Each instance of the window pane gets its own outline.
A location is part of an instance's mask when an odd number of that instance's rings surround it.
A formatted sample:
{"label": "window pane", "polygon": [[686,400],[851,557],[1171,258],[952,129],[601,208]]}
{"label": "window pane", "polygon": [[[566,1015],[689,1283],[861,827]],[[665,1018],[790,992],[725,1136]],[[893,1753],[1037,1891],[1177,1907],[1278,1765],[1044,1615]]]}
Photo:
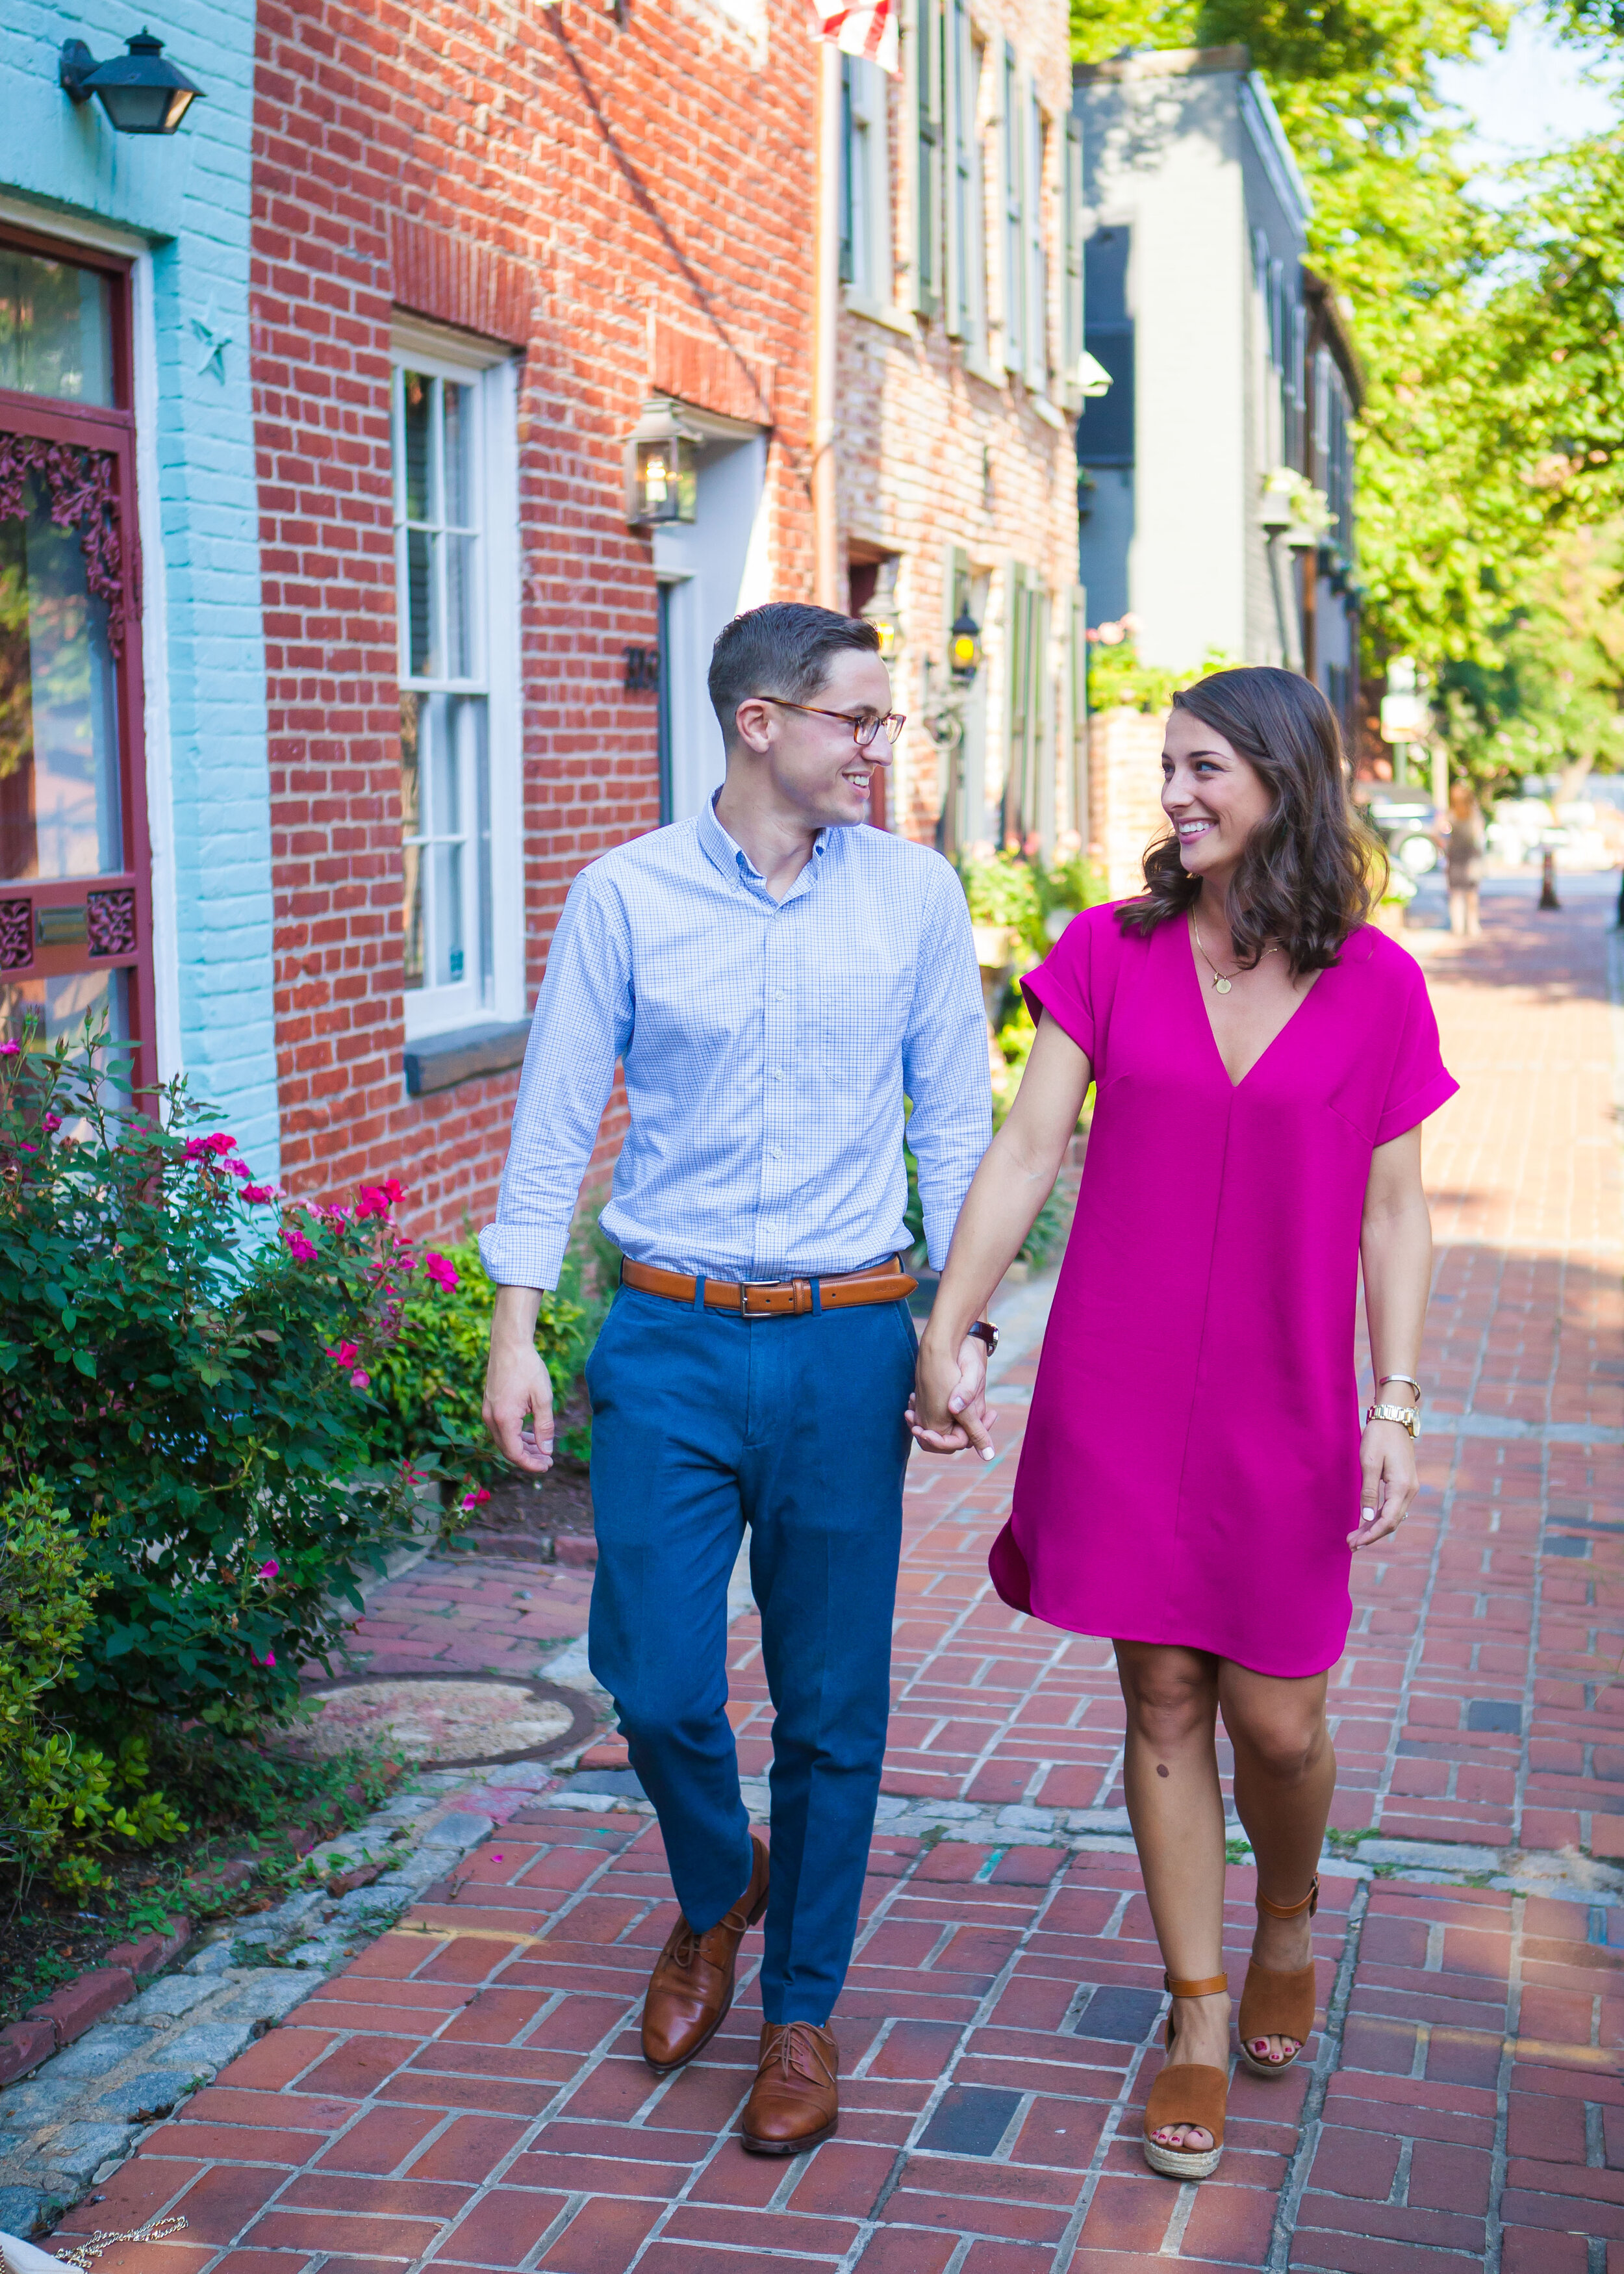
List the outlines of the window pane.
{"label": "window pane", "polygon": [[408,370],[402,374],[403,408],[405,518],[410,521],[427,521],[431,516],[431,414],[432,381],[423,375]]}
{"label": "window pane", "polygon": [[442,520],[447,526],[467,529],[475,524],[473,472],[473,388],[447,380],[441,382],[444,428],[444,504]]}
{"label": "window pane", "polygon": [[459,985],[467,975],[463,928],[462,886],[464,849],[460,842],[436,845],[432,851],[435,945],[435,984]]}
{"label": "window pane", "polygon": [[108,1038],[115,1042],[128,1041],[127,975],[123,969],[102,969],[44,978],[10,981],[0,984],[0,1033],[31,1048],[42,1048],[62,1036],[76,1036],[87,1016],[108,1020]]}
{"label": "window pane", "polygon": [[474,819],[477,839],[475,890],[477,897],[479,962],[477,975],[482,1003],[490,1003],[493,983],[493,946],[491,877],[491,813],[485,703],[481,700],[464,698],[459,704],[460,727],[468,746],[470,769],[473,780]]}
{"label": "window pane", "polygon": [[445,550],[447,653],[444,668],[446,677],[465,679],[475,676],[475,651],[473,607],[474,549],[477,541],[472,536],[449,535],[440,540]]}
{"label": "window pane", "polygon": [[49,489],[32,471],[23,479],[24,517],[0,522],[0,875],[9,879],[83,877],[116,871],[122,867],[115,684],[105,602],[89,594],[78,531],[58,527],[51,518]]}
{"label": "window pane", "polygon": [[402,924],[404,985],[410,989],[422,988],[425,976],[423,882],[420,839],[422,827],[421,800],[420,734],[429,698],[413,694],[403,694],[401,707],[401,801],[404,862]]}
{"label": "window pane", "polygon": [[432,632],[432,538],[425,531],[412,530],[406,533],[407,579],[407,604],[409,638],[409,671],[412,676],[434,676],[437,673]]}
{"label": "window pane", "polygon": [[0,245],[0,387],[91,404],[112,403],[112,281],[100,272]]}

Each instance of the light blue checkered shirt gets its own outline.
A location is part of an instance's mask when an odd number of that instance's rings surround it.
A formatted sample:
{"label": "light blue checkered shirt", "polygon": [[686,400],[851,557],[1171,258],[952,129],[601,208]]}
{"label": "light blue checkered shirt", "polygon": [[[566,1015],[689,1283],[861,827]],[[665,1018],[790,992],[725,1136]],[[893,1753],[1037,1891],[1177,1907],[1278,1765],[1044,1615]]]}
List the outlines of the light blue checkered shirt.
{"label": "light blue checkered shirt", "polygon": [[914,1101],[908,1141],[917,1158],[929,1254],[939,1265],[991,1126],[986,1028],[967,907],[952,868],[934,851],[864,825],[828,829],[781,904],[707,805],[702,815],[627,843],[588,866],[571,885],[533,1020],[495,1221],[481,1232],[481,1257],[495,1283],[553,1288],[619,1057],[623,1063],[631,1122],[601,1221],[606,1235],[632,1259],[734,1281],[840,1273],[905,1246],[904,1093]]}

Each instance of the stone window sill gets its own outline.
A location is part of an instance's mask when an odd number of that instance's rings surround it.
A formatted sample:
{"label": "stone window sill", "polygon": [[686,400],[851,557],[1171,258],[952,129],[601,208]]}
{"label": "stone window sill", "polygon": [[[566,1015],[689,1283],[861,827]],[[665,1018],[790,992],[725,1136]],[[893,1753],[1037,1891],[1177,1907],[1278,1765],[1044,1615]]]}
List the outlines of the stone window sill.
{"label": "stone window sill", "polygon": [[531,1023],[527,1020],[515,1022],[483,1024],[421,1039],[408,1045],[402,1057],[407,1095],[415,1097],[452,1088],[464,1081],[510,1070],[523,1062]]}

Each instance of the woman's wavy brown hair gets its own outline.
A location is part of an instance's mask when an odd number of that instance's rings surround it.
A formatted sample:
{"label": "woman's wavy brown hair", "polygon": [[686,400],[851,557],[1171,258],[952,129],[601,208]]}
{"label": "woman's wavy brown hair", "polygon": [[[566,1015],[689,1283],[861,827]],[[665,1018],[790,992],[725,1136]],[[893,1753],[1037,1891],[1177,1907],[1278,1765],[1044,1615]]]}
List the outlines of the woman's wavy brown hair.
{"label": "woman's wavy brown hair", "polygon": [[[1279,943],[1297,975],[1333,965],[1348,937],[1365,922],[1387,882],[1386,847],[1351,808],[1338,721],[1322,693],[1305,678],[1283,669],[1253,666],[1221,671],[1176,694],[1172,703],[1217,732],[1255,769],[1271,794],[1271,810],[1249,836],[1227,895],[1227,915],[1240,968],[1253,968],[1271,943]],[[1119,923],[1145,936],[1189,910],[1199,894],[1199,880],[1184,870],[1176,834],[1154,842],[1144,856],[1145,893],[1116,911]]]}

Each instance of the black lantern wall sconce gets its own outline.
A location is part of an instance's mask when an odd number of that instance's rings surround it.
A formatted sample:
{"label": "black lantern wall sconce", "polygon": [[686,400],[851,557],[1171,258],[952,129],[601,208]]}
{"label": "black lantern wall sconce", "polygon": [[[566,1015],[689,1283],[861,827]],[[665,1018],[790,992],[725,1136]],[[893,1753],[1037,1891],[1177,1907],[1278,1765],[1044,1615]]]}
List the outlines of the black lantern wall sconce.
{"label": "black lantern wall sconce", "polygon": [[690,425],[683,423],[671,402],[659,398],[646,404],[626,444],[626,515],[633,525],[656,525],[695,522],[697,508],[696,448],[705,438]]}
{"label": "black lantern wall sconce", "polygon": [[127,56],[97,62],[83,40],[64,41],[60,55],[59,84],[77,107],[98,97],[114,130],[124,134],[169,135],[176,132],[192,103],[205,93],[162,56],[163,42],[146,29],[126,40]]}
{"label": "black lantern wall sconce", "polygon": [[981,628],[966,607],[962,609],[950,629],[950,674],[953,682],[966,689],[974,683],[982,659]]}

